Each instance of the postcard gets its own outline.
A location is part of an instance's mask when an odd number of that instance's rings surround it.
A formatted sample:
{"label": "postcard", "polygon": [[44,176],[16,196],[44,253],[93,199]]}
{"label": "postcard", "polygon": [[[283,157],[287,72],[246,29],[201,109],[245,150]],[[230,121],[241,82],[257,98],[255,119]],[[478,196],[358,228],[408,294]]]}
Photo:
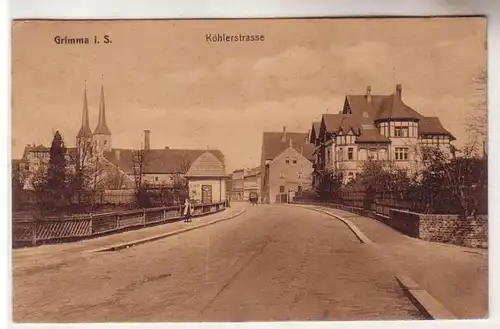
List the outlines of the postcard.
{"label": "postcard", "polygon": [[433,18],[183,19],[147,20],[13,20],[11,29],[12,103],[12,316],[15,323],[219,322],[485,319],[488,315],[488,181],[486,17],[437,17]]}

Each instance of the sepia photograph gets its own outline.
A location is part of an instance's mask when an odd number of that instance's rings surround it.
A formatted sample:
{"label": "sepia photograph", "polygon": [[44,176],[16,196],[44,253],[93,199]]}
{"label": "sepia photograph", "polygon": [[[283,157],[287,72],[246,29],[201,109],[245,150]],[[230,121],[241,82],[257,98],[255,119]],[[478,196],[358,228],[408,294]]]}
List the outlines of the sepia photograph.
{"label": "sepia photograph", "polygon": [[11,244],[12,321],[16,323],[79,323],[345,321],[487,319],[489,315],[488,246],[488,181],[487,48],[485,17],[409,17],[403,18],[175,19],[141,20],[12,20],[11,25]]}

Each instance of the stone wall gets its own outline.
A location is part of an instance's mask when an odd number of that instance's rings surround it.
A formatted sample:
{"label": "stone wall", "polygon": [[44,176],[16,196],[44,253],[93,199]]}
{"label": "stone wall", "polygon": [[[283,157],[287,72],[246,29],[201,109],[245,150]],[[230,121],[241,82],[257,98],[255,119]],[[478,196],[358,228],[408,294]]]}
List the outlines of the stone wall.
{"label": "stone wall", "polygon": [[424,240],[437,242],[448,243],[471,247],[487,247],[488,243],[488,218],[485,214],[474,217],[464,218],[458,215],[438,215],[420,214],[419,237]]}
{"label": "stone wall", "polygon": [[464,219],[463,217],[458,215],[438,214],[422,214],[399,210],[391,209],[391,213],[389,218],[381,221],[407,235],[428,241],[446,243],[470,247],[479,247],[486,248],[488,244],[488,217],[485,215],[481,215]]}
{"label": "stone wall", "polygon": [[457,215],[439,214],[423,214],[395,209],[391,209],[389,216],[360,208],[333,203],[313,202],[294,202],[301,203],[314,204],[339,209],[375,219],[397,230],[406,235],[428,241],[446,243],[469,247],[473,247],[488,248],[488,215],[480,215],[465,219],[461,216]]}

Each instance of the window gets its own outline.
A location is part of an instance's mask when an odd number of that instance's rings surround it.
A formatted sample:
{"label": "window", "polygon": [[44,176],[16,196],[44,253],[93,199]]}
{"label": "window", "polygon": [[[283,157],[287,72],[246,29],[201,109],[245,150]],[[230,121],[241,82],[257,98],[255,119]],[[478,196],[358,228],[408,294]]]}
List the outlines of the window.
{"label": "window", "polygon": [[353,148],[348,148],[348,160],[353,160]]}
{"label": "window", "polygon": [[297,159],[293,159],[292,163],[293,161],[293,164],[297,164]]}
{"label": "window", "polygon": [[283,186],[278,187],[280,188],[280,193],[284,193],[285,191],[285,187]]}
{"label": "window", "polygon": [[155,178],[156,183],[159,179],[158,177],[155,177]]}
{"label": "window", "polygon": [[331,151],[329,148],[327,151],[327,161],[325,162],[330,163],[331,157]]}
{"label": "window", "polygon": [[300,171],[298,174],[298,179],[300,180],[302,178],[302,174]]}
{"label": "window", "polygon": [[284,178],[284,174],[283,171],[280,171],[280,178],[284,179],[282,178]]}
{"label": "window", "polygon": [[408,148],[395,148],[395,160],[408,160]]}
{"label": "window", "polygon": [[289,164],[290,162],[289,158],[288,160],[287,158],[285,161],[286,164]]}
{"label": "window", "polygon": [[409,127],[395,127],[394,129],[395,137],[409,137]]}
{"label": "window", "polygon": [[109,143],[108,142],[107,140],[104,140],[104,144],[105,146]]}
{"label": "window", "polygon": [[375,148],[371,148],[370,150],[369,148],[369,153],[368,158],[372,160],[378,159],[377,158],[377,149]]}
{"label": "window", "polygon": [[338,153],[338,161],[343,161],[343,148],[339,148]]}

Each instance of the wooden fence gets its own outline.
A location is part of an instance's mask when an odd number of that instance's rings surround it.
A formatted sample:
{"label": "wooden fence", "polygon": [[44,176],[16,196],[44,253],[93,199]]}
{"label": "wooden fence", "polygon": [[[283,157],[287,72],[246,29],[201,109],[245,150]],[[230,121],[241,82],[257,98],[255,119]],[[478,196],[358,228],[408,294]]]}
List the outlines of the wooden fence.
{"label": "wooden fence", "polygon": [[[182,214],[184,206],[176,206],[166,207],[100,214],[55,218],[32,219],[13,221],[12,226],[12,239],[13,247],[32,246],[40,244],[70,241],[93,237],[109,233],[151,225],[176,221],[183,218]],[[196,217],[211,214],[224,210],[227,207],[225,202],[217,203],[192,205],[192,215]]]}

